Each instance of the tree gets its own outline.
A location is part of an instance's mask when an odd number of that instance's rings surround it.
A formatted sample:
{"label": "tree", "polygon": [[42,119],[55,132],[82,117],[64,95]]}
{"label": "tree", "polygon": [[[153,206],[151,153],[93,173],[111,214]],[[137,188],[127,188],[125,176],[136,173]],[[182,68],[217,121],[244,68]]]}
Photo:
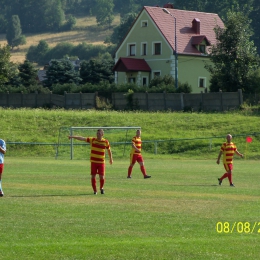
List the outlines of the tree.
{"label": "tree", "polygon": [[257,56],[256,48],[253,41],[250,40],[252,33],[248,16],[239,11],[229,11],[227,14],[227,20],[225,23],[226,28],[215,27],[215,32],[217,41],[216,45],[212,45],[212,50],[210,58],[212,65],[208,64],[204,67],[211,73],[210,88],[211,91],[219,91],[219,89],[228,92],[236,91],[241,88],[245,92],[249,91],[248,86],[248,82],[250,78],[250,74],[259,67],[259,60]]}
{"label": "tree", "polygon": [[73,65],[70,60],[66,59],[63,59],[59,60],[51,60],[51,64],[47,70],[46,73],[46,80],[42,83],[46,86],[50,88],[55,84],[59,84],[72,83],[78,84],[81,80],[79,76],[79,72],[75,70]]}
{"label": "tree", "polygon": [[[84,61],[81,63],[80,70],[80,76],[82,79],[82,84],[86,83],[97,84],[104,81],[111,83],[114,81],[114,75],[112,69],[114,65],[114,62],[110,55],[111,54],[104,54],[103,56],[96,59],[91,59],[88,61]],[[110,58],[107,57],[110,56]]]}
{"label": "tree", "polygon": [[42,65],[46,64],[48,61],[46,57],[48,52],[50,50],[47,42],[43,40],[40,40],[37,46],[30,46],[28,51],[26,55],[26,59],[31,62],[34,62],[39,64]]}
{"label": "tree", "polygon": [[114,44],[119,44],[123,39],[127,33],[135,19],[137,15],[136,13],[128,13],[123,17],[121,18],[120,25],[115,28],[111,36],[110,41]]}
{"label": "tree", "polygon": [[22,65],[21,63],[18,67],[19,72],[18,76],[19,75],[21,85],[28,87],[29,86],[34,86],[38,84],[37,77],[37,70],[33,65],[32,63],[27,60],[26,59]]}
{"label": "tree", "polygon": [[59,30],[61,26],[63,21],[64,21],[65,17],[60,0],[53,0],[51,1],[49,0],[49,4],[45,6],[47,7],[46,8],[44,16],[45,24],[45,28],[48,30],[52,30],[57,31]]}
{"label": "tree", "polygon": [[8,25],[6,36],[7,41],[9,45],[10,45],[12,49],[17,46],[21,45],[26,44],[26,40],[25,36],[22,35],[22,31],[19,17],[17,16],[19,15],[12,15],[11,19],[9,20]]}
{"label": "tree", "polygon": [[70,15],[67,16],[65,24],[62,26],[62,30],[65,31],[69,31],[73,29],[76,24],[76,18],[70,14]]}
{"label": "tree", "polygon": [[97,23],[98,25],[102,26],[107,25],[110,27],[114,19],[113,13],[114,3],[113,5],[113,0],[95,0],[96,4],[94,9],[94,13],[96,17]]}
{"label": "tree", "polygon": [[0,44],[0,86],[2,86],[8,82],[9,82],[12,77],[14,77],[17,72],[16,65],[10,61],[11,54],[10,53],[10,46],[3,46],[2,48]]}
{"label": "tree", "polygon": [[259,1],[255,0],[253,4],[252,12],[250,13],[250,17],[252,20],[252,26],[254,31],[254,35],[252,37],[253,41],[254,39],[255,45],[256,45],[258,50],[258,54],[260,54],[260,18],[259,20],[260,14],[260,6]]}
{"label": "tree", "polygon": [[7,22],[4,15],[2,14],[0,14],[0,32],[1,34],[6,33],[7,26]]}

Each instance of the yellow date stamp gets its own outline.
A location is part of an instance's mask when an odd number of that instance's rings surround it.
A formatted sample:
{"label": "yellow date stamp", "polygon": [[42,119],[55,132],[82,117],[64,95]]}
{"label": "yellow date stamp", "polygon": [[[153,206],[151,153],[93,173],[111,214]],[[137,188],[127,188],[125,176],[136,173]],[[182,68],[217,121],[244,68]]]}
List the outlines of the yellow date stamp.
{"label": "yellow date stamp", "polygon": [[239,221],[241,222],[231,222],[233,223],[227,222],[217,222],[216,227],[217,234],[218,233],[222,233],[226,234],[233,233],[244,233],[249,234],[256,233],[260,234],[260,222],[254,221],[256,222],[243,222]]}

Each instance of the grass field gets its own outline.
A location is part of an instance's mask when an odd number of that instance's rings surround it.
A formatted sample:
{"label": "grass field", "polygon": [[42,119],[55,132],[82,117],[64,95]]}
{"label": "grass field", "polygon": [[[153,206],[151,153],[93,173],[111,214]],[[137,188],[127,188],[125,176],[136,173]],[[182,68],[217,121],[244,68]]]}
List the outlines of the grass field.
{"label": "grass field", "polygon": [[128,160],[115,160],[113,165],[107,165],[107,178],[105,186],[106,195],[93,195],[89,177],[89,162],[85,160],[57,160],[45,158],[27,158],[7,157],[3,181],[5,196],[0,199],[1,210],[0,221],[1,232],[0,259],[102,259],[106,260],[125,259],[202,259],[259,259],[260,243],[259,193],[260,187],[259,162],[250,160],[234,160],[234,178],[235,188],[228,186],[228,181],[224,180],[222,186],[218,185],[217,178],[224,172],[223,166],[216,164],[215,160],[177,160],[166,158],[152,159],[146,158],[145,162],[148,173],[152,175],[151,179],[144,180],[137,165],[133,171],[132,179],[126,179]]}
{"label": "grass field", "polygon": [[[164,140],[165,142],[158,143],[158,155],[163,155],[169,158],[181,159],[184,158],[209,159],[216,158],[221,144],[225,141],[226,134],[230,133],[234,136],[233,140],[237,145],[240,152],[244,153],[247,159],[260,160],[259,115],[245,111],[236,111],[224,113],[193,113],[171,112],[148,112],[136,111],[132,112],[120,111],[71,110],[67,110],[59,109],[55,110],[33,109],[6,109],[0,108],[1,118],[1,138],[8,142],[8,151],[7,155],[12,157],[41,156],[55,157],[55,150],[53,145],[33,146],[24,145],[23,143],[51,143],[56,144],[58,141],[59,131],[60,127],[81,126],[89,127],[100,126],[140,126],[142,129],[142,138],[144,142],[144,151],[151,157],[154,152],[154,140]],[[246,134],[253,136],[253,142],[248,145],[245,141]],[[68,142],[67,136],[71,133],[68,131],[63,133],[63,142]],[[108,136],[105,131],[105,137],[113,142],[115,138]],[[89,131],[77,134],[85,136],[90,135]],[[70,158],[68,148],[66,159]],[[125,132],[119,134],[124,138]],[[129,142],[133,135],[130,135]],[[174,140],[171,143],[167,140]],[[115,131],[115,135],[120,135]],[[12,145],[9,143],[17,143]]]}

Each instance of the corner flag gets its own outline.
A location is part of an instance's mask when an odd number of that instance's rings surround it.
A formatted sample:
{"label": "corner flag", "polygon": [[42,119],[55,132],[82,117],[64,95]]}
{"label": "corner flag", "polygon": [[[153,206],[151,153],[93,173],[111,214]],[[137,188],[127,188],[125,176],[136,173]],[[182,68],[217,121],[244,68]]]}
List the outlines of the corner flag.
{"label": "corner flag", "polygon": [[246,137],[246,142],[249,143],[251,143],[253,139],[249,136]]}

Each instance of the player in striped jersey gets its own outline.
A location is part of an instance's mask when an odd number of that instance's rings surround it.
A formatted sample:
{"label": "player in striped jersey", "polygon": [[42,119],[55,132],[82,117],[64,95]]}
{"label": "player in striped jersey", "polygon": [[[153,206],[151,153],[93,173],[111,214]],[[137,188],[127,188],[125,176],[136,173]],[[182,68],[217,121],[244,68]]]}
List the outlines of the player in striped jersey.
{"label": "player in striped jersey", "polygon": [[141,154],[142,143],[141,138],[141,131],[139,128],[136,132],[136,137],[135,135],[132,139],[132,147],[130,155],[130,165],[128,169],[128,173],[127,178],[131,178],[132,170],[135,163],[138,162],[140,166],[141,171],[145,179],[148,178],[152,177],[146,174],[146,170],[144,166],[144,162],[143,158]]}
{"label": "player in striped jersey", "polygon": [[90,161],[91,163],[91,182],[93,190],[95,195],[97,194],[96,179],[96,174],[100,175],[99,176],[100,182],[100,188],[101,194],[104,194],[105,174],[105,149],[106,151],[107,149],[110,160],[110,164],[114,163],[113,162],[112,153],[109,142],[107,139],[103,138],[104,133],[103,129],[98,129],[97,132],[97,137],[90,137],[72,136],[68,136],[69,139],[73,138],[80,141],[84,141],[90,143],[91,149]]}
{"label": "player in striped jersey", "polygon": [[234,187],[234,185],[232,181],[233,160],[233,157],[235,153],[240,156],[243,157],[243,154],[239,153],[236,146],[232,141],[232,135],[230,134],[229,133],[226,137],[227,142],[223,143],[220,150],[217,161],[217,164],[219,164],[222,153],[223,155],[223,164],[226,171],[221,178],[218,178],[219,184],[220,185],[222,184],[222,180],[227,177],[229,180],[230,186],[233,187]]}

